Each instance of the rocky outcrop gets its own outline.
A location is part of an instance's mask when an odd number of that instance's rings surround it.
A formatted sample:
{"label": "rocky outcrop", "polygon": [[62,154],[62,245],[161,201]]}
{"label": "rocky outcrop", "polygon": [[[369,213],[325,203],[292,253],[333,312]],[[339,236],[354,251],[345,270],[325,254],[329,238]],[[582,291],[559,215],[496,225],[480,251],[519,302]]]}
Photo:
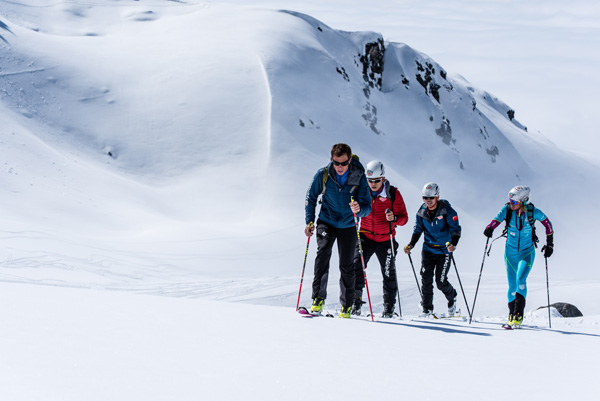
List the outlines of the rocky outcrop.
{"label": "rocky outcrop", "polygon": [[[568,303],[558,302],[559,303],[554,303],[549,306],[554,307],[562,316],[566,318],[573,317],[582,317],[583,315],[577,307],[573,305]],[[542,309],[546,306],[537,309]]]}
{"label": "rocky outcrop", "polygon": [[363,68],[363,78],[368,85],[372,88],[376,88],[381,90],[382,84],[382,77],[384,65],[384,61],[385,47],[383,39],[379,38],[376,42],[367,43],[365,46],[365,54],[360,56],[360,61]]}

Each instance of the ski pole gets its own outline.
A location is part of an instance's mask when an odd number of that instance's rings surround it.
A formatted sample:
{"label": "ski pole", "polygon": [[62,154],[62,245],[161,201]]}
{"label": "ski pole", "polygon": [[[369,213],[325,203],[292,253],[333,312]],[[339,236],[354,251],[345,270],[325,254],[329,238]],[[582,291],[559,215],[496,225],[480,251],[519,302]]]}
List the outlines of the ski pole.
{"label": "ski pole", "polygon": [[551,328],[551,322],[550,303],[549,288],[548,269],[547,257],[545,257],[546,274],[547,288],[548,306],[548,312],[549,324],[549,328]]}
{"label": "ski pole", "polygon": [[[477,284],[473,305],[472,309],[471,310],[473,314],[477,297],[478,291],[479,286],[484,265],[487,249],[490,238],[491,237],[487,237],[487,238],[484,251],[482,263],[480,270],[479,277]],[[471,324],[472,318],[472,313],[469,318],[469,324]]]}
{"label": "ski pole", "polygon": [[[307,258],[309,247],[310,240],[311,236],[308,236],[305,254],[302,272],[300,285],[298,298],[296,310],[297,312],[299,308],[299,304],[301,293],[302,288],[303,280]],[[313,224],[311,221],[309,224],[312,230]]]}
{"label": "ski pole", "polygon": [[[356,213],[353,212],[356,229],[358,241],[359,251],[361,258],[363,272],[365,284],[367,292],[368,299],[369,305],[372,321],[374,321],[371,302],[370,300],[370,296],[368,284],[367,280],[366,269],[363,254],[362,245],[361,245],[359,229]],[[351,202],[355,202],[352,196],[351,197]]]}
{"label": "ski pole", "polygon": [[[416,282],[420,297],[422,302],[422,294],[418,279],[416,273],[412,259],[410,253],[407,254],[409,259]],[[406,247],[405,248],[406,250]]]}
{"label": "ski pole", "polygon": [[[391,223],[389,220],[388,223],[390,234],[390,241],[391,249],[392,261],[394,262],[394,266],[396,271],[397,295],[399,312],[399,316],[402,317],[401,306],[399,287],[398,276],[398,270],[395,265],[395,253],[393,239],[392,228]],[[391,209],[386,209],[385,213],[387,214],[390,210]]]}
{"label": "ski pole", "polygon": [[[451,260],[454,265],[457,276],[463,297],[464,298],[467,309],[467,311],[469,314],[470,317],[471,315],[471,314],[464,290],[462,285],[460,277],[458,271],[455,261],[453,257],[453,252],[450,252],[450,256]],[[450,245],[450,242],[448,242],[447,241],[446,246]]]}

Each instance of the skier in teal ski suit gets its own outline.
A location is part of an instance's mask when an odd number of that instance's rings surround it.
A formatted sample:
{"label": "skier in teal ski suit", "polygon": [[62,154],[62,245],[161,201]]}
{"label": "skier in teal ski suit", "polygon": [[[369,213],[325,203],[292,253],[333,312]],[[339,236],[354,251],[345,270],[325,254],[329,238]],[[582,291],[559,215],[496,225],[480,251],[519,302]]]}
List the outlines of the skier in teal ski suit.
{"label": "skier in teal ski suit", "polygon": [[[523,317],[527,293],[527,278],[532,268],[535,258],[535,250],[537,239],[534,235],[534,228],[530,222],[540,221],[545,226],[547,242],[542,250],[545,257],[550,257],[553,252],[553,227],[546,215],[539,209],[528,203],[530,189],[525,186],[517,186],[509,192],[510,202],[505,205],[484,231],[484,236],[491,237],[495,228],[505,221],[507,225],[507,238],[504,256],[507,274],[508,288],[509,326],[520,326]],[[507,221],[507,214],[510,214],[510,220]]]}

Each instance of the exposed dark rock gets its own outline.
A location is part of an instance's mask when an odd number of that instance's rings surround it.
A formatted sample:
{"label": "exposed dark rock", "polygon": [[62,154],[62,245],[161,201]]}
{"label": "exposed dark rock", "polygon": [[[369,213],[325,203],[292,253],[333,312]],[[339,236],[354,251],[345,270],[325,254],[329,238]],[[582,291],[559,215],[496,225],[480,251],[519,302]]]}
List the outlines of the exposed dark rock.
{"label": "exposed dark rock", "polygon": [[439,97],[439,93],[440,85],[434,82],[433,82],[429,84],[429,90],[431,94],[436,100],[439,104],[440,99]]}
{"label": "exposed dark rock", "polygon": [[345,67],[336,67],[336,71],[341,75],[342,75],[343,79],[349,82],[350,81],[349,77],[344,68]]}
{"label": "exposed dark rock", "polygon": [[369,99],[370,97],[370,87],[368,86],[364,86],[363,88],[363,92],[366,98]]}
{"label": "exposed dark rock", "polygon": [[[550,306],[555,308],[561,315],[566,318],[571,317],[582,317],[583,315],[577,307],[573,305],[568,303],[558,302],[559,303],[554,303],[550,305]],[[537,310],[546,308],[546,306],[537,308],[539,309]]]}
{"label": "exposed dark rock", "polygon": [[427,69],[433,74],[435,74],[435,69],[431,63],[426,63]]}
{"label": "exposed dark rock", "polygon": [[496,161],[496,156],[500,155],[499,154],[499,151],[497,147],[498,146],[492,145],[490,148],[486,149],[486,153],[491,156],[492,162],[495,163]]}
{"label": "exposed dark rock", "polygon": [[367,43],[365,46],[365,54],[359,56],[363,71],[363,78],[370,87],[375,87],[381,90],[382,82],[382,76],[384,65],[384,60],[385,48],[383,39],[379,38],[376,42]]}
{"label": "exposed dark rock", "polygon": [[449,145],[455,142],[455,141],[452,136],[452,131],[450,125],[450,121],[444,117],[443,116],[442,121],[440,128],[436,129],[435,131],[437,135],[441,137],[443,142],[447,145]]}
{"label": "exposed dark rock", "polygon": [[301,127],[305,127],[305,124],[301,118],[299,121],[299,124]]}
{"label": "exposed dark rock", "polygon": [[439,104],[439,100],[440,102],[439,93],[440,85],[436,83],[434,79],[435,69],[431,63],[426,63],[426,68],[416,59],[417,70],[423,72],[423,74],[419,73],[415,75],[418,82],[422,85],[425,90],[426,94],[431,94]]}
{"label": "exposed dark rock", "polygon": [[514,119],[515,115],[515,111],[512,109],[511,109],[507,111],[507,114],[510,120],[512,121]]}
{"label": "exposed dark rock", "polygon": [[373,105],[367,102],[365,106],[366,113],[361,115],[371,130],[375,133],[379,135],[383,133],[377,128],[377,108]]}
{"label": "exposed dark rock", "polygon": [[440,71],[440,76],[444,79],[446,80],[447,79],[447,75],[445,71],[443,70]]}
{"label": "exposed dark rock", "polygon": [[485,126],[482,128],[480,127],[479,129],[480,133],[485,139],[489,139],[489,132],[488,134],[487,129]]}
{"label": "exposed dark rock", "polygon": [[[10,33],[12,33],[12,32],[9,27],[5,23],[0,20],[0,29],[5,30]],[[8,42],[1,34],[0,36],[0,40],[8,44]]]}

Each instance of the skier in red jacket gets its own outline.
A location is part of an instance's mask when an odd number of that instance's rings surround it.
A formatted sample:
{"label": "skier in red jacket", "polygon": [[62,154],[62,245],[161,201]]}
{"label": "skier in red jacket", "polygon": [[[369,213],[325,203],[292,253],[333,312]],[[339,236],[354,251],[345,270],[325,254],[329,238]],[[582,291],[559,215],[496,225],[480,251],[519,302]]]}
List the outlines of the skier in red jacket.
{"label": "skier in red jacket", "polygon": [[[383,296],[384,306],[383,317],[393,317],[396,299],[396,294],[398,290],[395,262],[394,257],[398,248],[398,244],[393,238],[395,234],[395,227],[405,225],[409,219],[403,199],[397,188],[393,187],[385,178],[385,172],[383,164],[379,161],[373,160],[366,165],[366,175],[372,198],[372,209],[370,214],[365,217],[361,218],[360,235],[365,267],[372,255],[376,254],[381,266],[383,278]],[[354,261],[354,268],[356,275],[355,299],[352,311],[353,315],[361,315],[362,294],[365,283],[362,262],[358,246],[357,245]],[[394,249],[393,254],[391,247],[393,242]]]}

